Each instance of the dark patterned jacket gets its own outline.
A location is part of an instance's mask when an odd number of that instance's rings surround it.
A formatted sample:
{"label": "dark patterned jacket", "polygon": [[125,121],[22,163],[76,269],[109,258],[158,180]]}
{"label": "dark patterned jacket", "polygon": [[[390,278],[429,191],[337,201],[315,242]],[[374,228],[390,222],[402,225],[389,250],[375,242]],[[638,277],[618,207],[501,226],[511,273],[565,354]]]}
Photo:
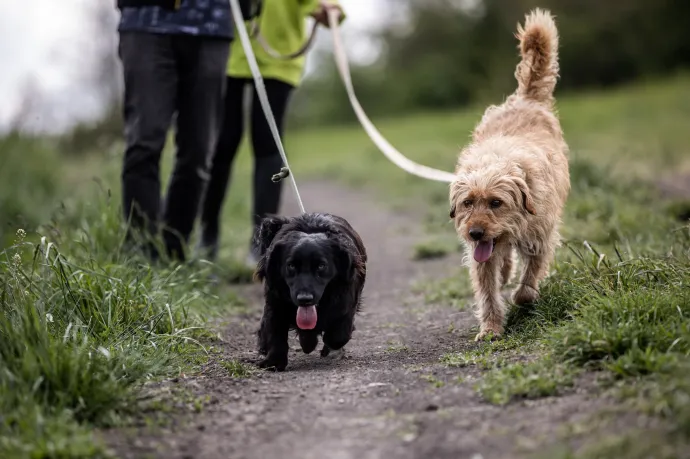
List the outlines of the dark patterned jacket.
{"label": "dark patterned jacket", "polygon": [[[119,9],[129,7],[156,6],[167,9],[178,9],[181,4],[181,0],[117,0],[117,5]],[[262,0],[240,0],[240,4],[243,16],[247,19],[257,16],[261,8]]]}

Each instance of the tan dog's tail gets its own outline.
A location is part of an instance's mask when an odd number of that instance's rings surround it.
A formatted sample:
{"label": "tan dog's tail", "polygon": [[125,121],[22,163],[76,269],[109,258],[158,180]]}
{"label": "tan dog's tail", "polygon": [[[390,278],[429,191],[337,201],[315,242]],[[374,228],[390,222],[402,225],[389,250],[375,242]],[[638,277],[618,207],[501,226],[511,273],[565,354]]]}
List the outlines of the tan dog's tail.
{"label": "tan dog's tail", "polygon": [[515,74],[518,84],[517,94],[527,99],[549,104],[553,102],[553,94],[558,76],[559,69],[558,58],[558,33],[555,22],[550,12],[537,8],[526,16],[524,28],[519,24],[516,36],[520,41],[519,45],[521,60],[516,69]]}

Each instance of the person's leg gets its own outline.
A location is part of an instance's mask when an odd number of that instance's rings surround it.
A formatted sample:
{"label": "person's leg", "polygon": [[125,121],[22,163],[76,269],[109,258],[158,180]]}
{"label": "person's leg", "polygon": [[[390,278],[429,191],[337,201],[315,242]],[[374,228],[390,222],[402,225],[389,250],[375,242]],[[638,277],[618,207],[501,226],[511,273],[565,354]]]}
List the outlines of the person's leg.
{"label": "person's leg", "polygon": [[[175,109],[176,101],[177,73],[172,46],[171,36],[133,32],[121,32],[119,44],[119,53],[123,68],[124,80],[124,130],[126,147],[121,178],[122,182],[123,214],[133,229],[146,229],[151,237],[156,234],[160,205],[160,177],[159,168],[160,158]],[[157,255],[153,249],[152,256]],[[128,231],[130,238],[132,233]]]}
{"label": "person's leg", "polygon": [[219,244],[220,218],[231,175],[232,165],[241,141],[243,132],[243,92],[246,85],[246,80],[229,77],[226,80],[226,88],[220,132],[211,164],[210,178],[201,207],[201,235],[200,248],[211,260],[216,260]]}
{"label": "person's leg", "polygon": [[[251,129],[252,143],[255,160],[253,183],[254,198],[253,203],[253,218],[254,232],[258,228],[262,220],[268,215],[277,214],[279,209],[282,189],[281,182],[275,183],[271,180],[272,175],[278,173],[283,165],[282,160],[257,96],[255,89],[252,100],[252,124]],[[294,87],[279,80],[267,79],[265,83],[270,105],[274,115],[281,137],[283,137],[283,123],[290,96]]]}
{"label": "person's leg", "polygon": [[229,50],[229,42],[225,40],[180,35],[175,37],[175,49],[178,59],[179,82],[178,91],[178,110],[176,136],[177,149],[174,168],[167,194],[163,218],[165,227],[163,234],[168,254],[173,257],[181,260],[185,259],[185,247],[189,239],[198,213],[199,203],[208,180],[209,165],[217,138],[218,124],[222,109],[225,74]]}

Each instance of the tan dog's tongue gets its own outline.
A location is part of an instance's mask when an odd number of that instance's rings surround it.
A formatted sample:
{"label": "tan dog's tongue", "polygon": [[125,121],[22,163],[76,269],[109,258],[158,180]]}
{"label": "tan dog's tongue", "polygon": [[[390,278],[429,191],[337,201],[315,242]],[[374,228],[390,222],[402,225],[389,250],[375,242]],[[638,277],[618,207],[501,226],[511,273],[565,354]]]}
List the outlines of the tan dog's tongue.
{"label": "tan dog's tongue", "polygon": [[493,249],[493,241],[482,241],[477,244],[474,253],[474,257],[475,261],[482,263],[487,261],[490,257],[492,253]]}
{"label": "tan dog's tongue", "polygon": [[302,306],[298,307],[296,319],[297,326],[301,329],[306,330],[310,330],[315,328],[317,323],[317,312],[315,304],[310,306]]}

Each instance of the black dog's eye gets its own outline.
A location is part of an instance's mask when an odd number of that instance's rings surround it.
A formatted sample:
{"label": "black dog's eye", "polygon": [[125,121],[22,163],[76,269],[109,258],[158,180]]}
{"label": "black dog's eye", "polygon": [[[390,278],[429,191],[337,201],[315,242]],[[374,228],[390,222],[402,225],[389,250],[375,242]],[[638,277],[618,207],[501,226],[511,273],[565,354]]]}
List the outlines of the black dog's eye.
{"label": "black dog's eye", "polygon": [[492,209],[496,209],[499,208],[502,204],[503,203],[499,200],[493,200],[490,202],[490,206]]}
{"label": "black dog's eye", "polygon": [[294,273],[296,269],[295,265],[293,263],[289,263],[287,266],[287,269],[288,273]]}
{"label": "black dog's eye", "polygon": [[326,270],[327,266],[325,263],[320,263],[317,268],[318,273],[319,272],[322,272]]}
{"label": "black dog's eye", "polygon": [[469,207],[472,206],[473,202],[472,200],[466,200],[462,202],[465,207]]}

